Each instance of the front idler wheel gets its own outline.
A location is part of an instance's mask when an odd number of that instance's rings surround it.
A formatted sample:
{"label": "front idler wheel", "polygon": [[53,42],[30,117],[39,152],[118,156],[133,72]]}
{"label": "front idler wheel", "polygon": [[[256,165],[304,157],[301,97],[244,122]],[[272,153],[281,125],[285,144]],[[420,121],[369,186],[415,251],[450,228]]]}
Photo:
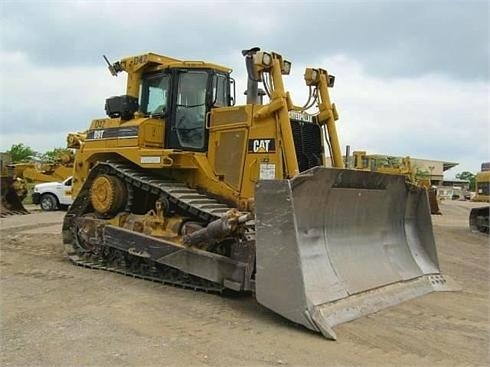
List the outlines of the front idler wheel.
{"label": "front idler wheel", "polygon": [[90,188],[90,200],[93,208],[98,214],[105,217],[113,215],[119,212],[123,208],[127,201],[127,188],[124,182],[119,178],[115,176],[104,174],[102,174],[94,179]]}

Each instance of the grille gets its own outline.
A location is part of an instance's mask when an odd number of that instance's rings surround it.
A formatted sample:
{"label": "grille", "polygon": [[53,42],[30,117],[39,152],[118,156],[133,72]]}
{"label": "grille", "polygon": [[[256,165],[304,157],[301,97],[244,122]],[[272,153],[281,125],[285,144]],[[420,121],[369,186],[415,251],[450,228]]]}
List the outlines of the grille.
{"label": "grille", "polygon": [[291,124],[297,160],[298,162],[299,171],[302,172],[313,167],[323,165],[323,148],[321,142],[321,131],[319,125],[295,120],[291,120]]}

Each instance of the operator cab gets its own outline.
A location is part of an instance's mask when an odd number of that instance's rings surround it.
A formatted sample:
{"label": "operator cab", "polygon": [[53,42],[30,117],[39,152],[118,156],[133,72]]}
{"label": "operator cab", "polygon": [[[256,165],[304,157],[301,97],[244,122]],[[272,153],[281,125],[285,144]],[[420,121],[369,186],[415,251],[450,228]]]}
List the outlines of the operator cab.
{"label": "operator cab", "polygon": [[166,119],[165,148],[198,151],[207,151],[208,133],[206,127],[206,115],[212,108],[223,107],[232,105],[233,101],[230,91],[231,80],[229,74],[217,70],[191,68],[185,69],[179,68],[143,74],[141,78],[139,98],[139,111],[146,116]]}

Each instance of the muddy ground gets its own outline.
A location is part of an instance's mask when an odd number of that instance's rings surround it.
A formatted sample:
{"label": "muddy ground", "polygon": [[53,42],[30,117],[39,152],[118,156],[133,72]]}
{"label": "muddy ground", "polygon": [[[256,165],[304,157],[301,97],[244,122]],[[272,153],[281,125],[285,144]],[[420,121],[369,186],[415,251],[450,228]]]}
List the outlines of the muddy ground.
{"label": "muddy ground", "polygon": [[441,204],[443,216],[432,216],[442,271],[449,275],[463,287],[463,291],[452,293],[433,293],[363,318],[336,327],[338,341],[330,341],[288,321],[257,304],[252,297],[225,297],[162,285],[107,272],[82,268],[70,264],[63,256],[60,235],[63,212],[45,213],[33,211],[30,215],[6,217],[0,220],[1,235],[0,270],[1,349],[0,364],[6,366],[278,366],[479,366],[490,365],[490,306],[489,260],[490,248],[488,236],[470,232],[468,228],[469,208],[479,205],[471,202],[449,201]]}

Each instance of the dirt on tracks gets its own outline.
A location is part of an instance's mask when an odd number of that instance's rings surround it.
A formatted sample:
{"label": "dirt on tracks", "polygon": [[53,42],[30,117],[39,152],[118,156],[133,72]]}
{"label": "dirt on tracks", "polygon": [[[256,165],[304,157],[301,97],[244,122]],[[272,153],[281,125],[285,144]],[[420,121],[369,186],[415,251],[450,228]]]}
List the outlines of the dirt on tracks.
{"label": "dirt on tracks", "polygon": [[10,366],[283,366],[479,366],[490,365],[490,332],[489,237],[483,234],[471,233],[467,227],[470,208],[478,205],[470,202],[448,201],[441,204],[442,216],[432,216],[442,271],[458,282],[463,288],[462,292],[433,293],[363,318],[336,327],[338,340],[333,342],[288,321],[257,304],[252,297],[225,297],[172,287],[111,273],[77,267],[69,263],[63,255],[60,235],[63,212],[40,213],[0,219],[0,319],[1,366]]}

